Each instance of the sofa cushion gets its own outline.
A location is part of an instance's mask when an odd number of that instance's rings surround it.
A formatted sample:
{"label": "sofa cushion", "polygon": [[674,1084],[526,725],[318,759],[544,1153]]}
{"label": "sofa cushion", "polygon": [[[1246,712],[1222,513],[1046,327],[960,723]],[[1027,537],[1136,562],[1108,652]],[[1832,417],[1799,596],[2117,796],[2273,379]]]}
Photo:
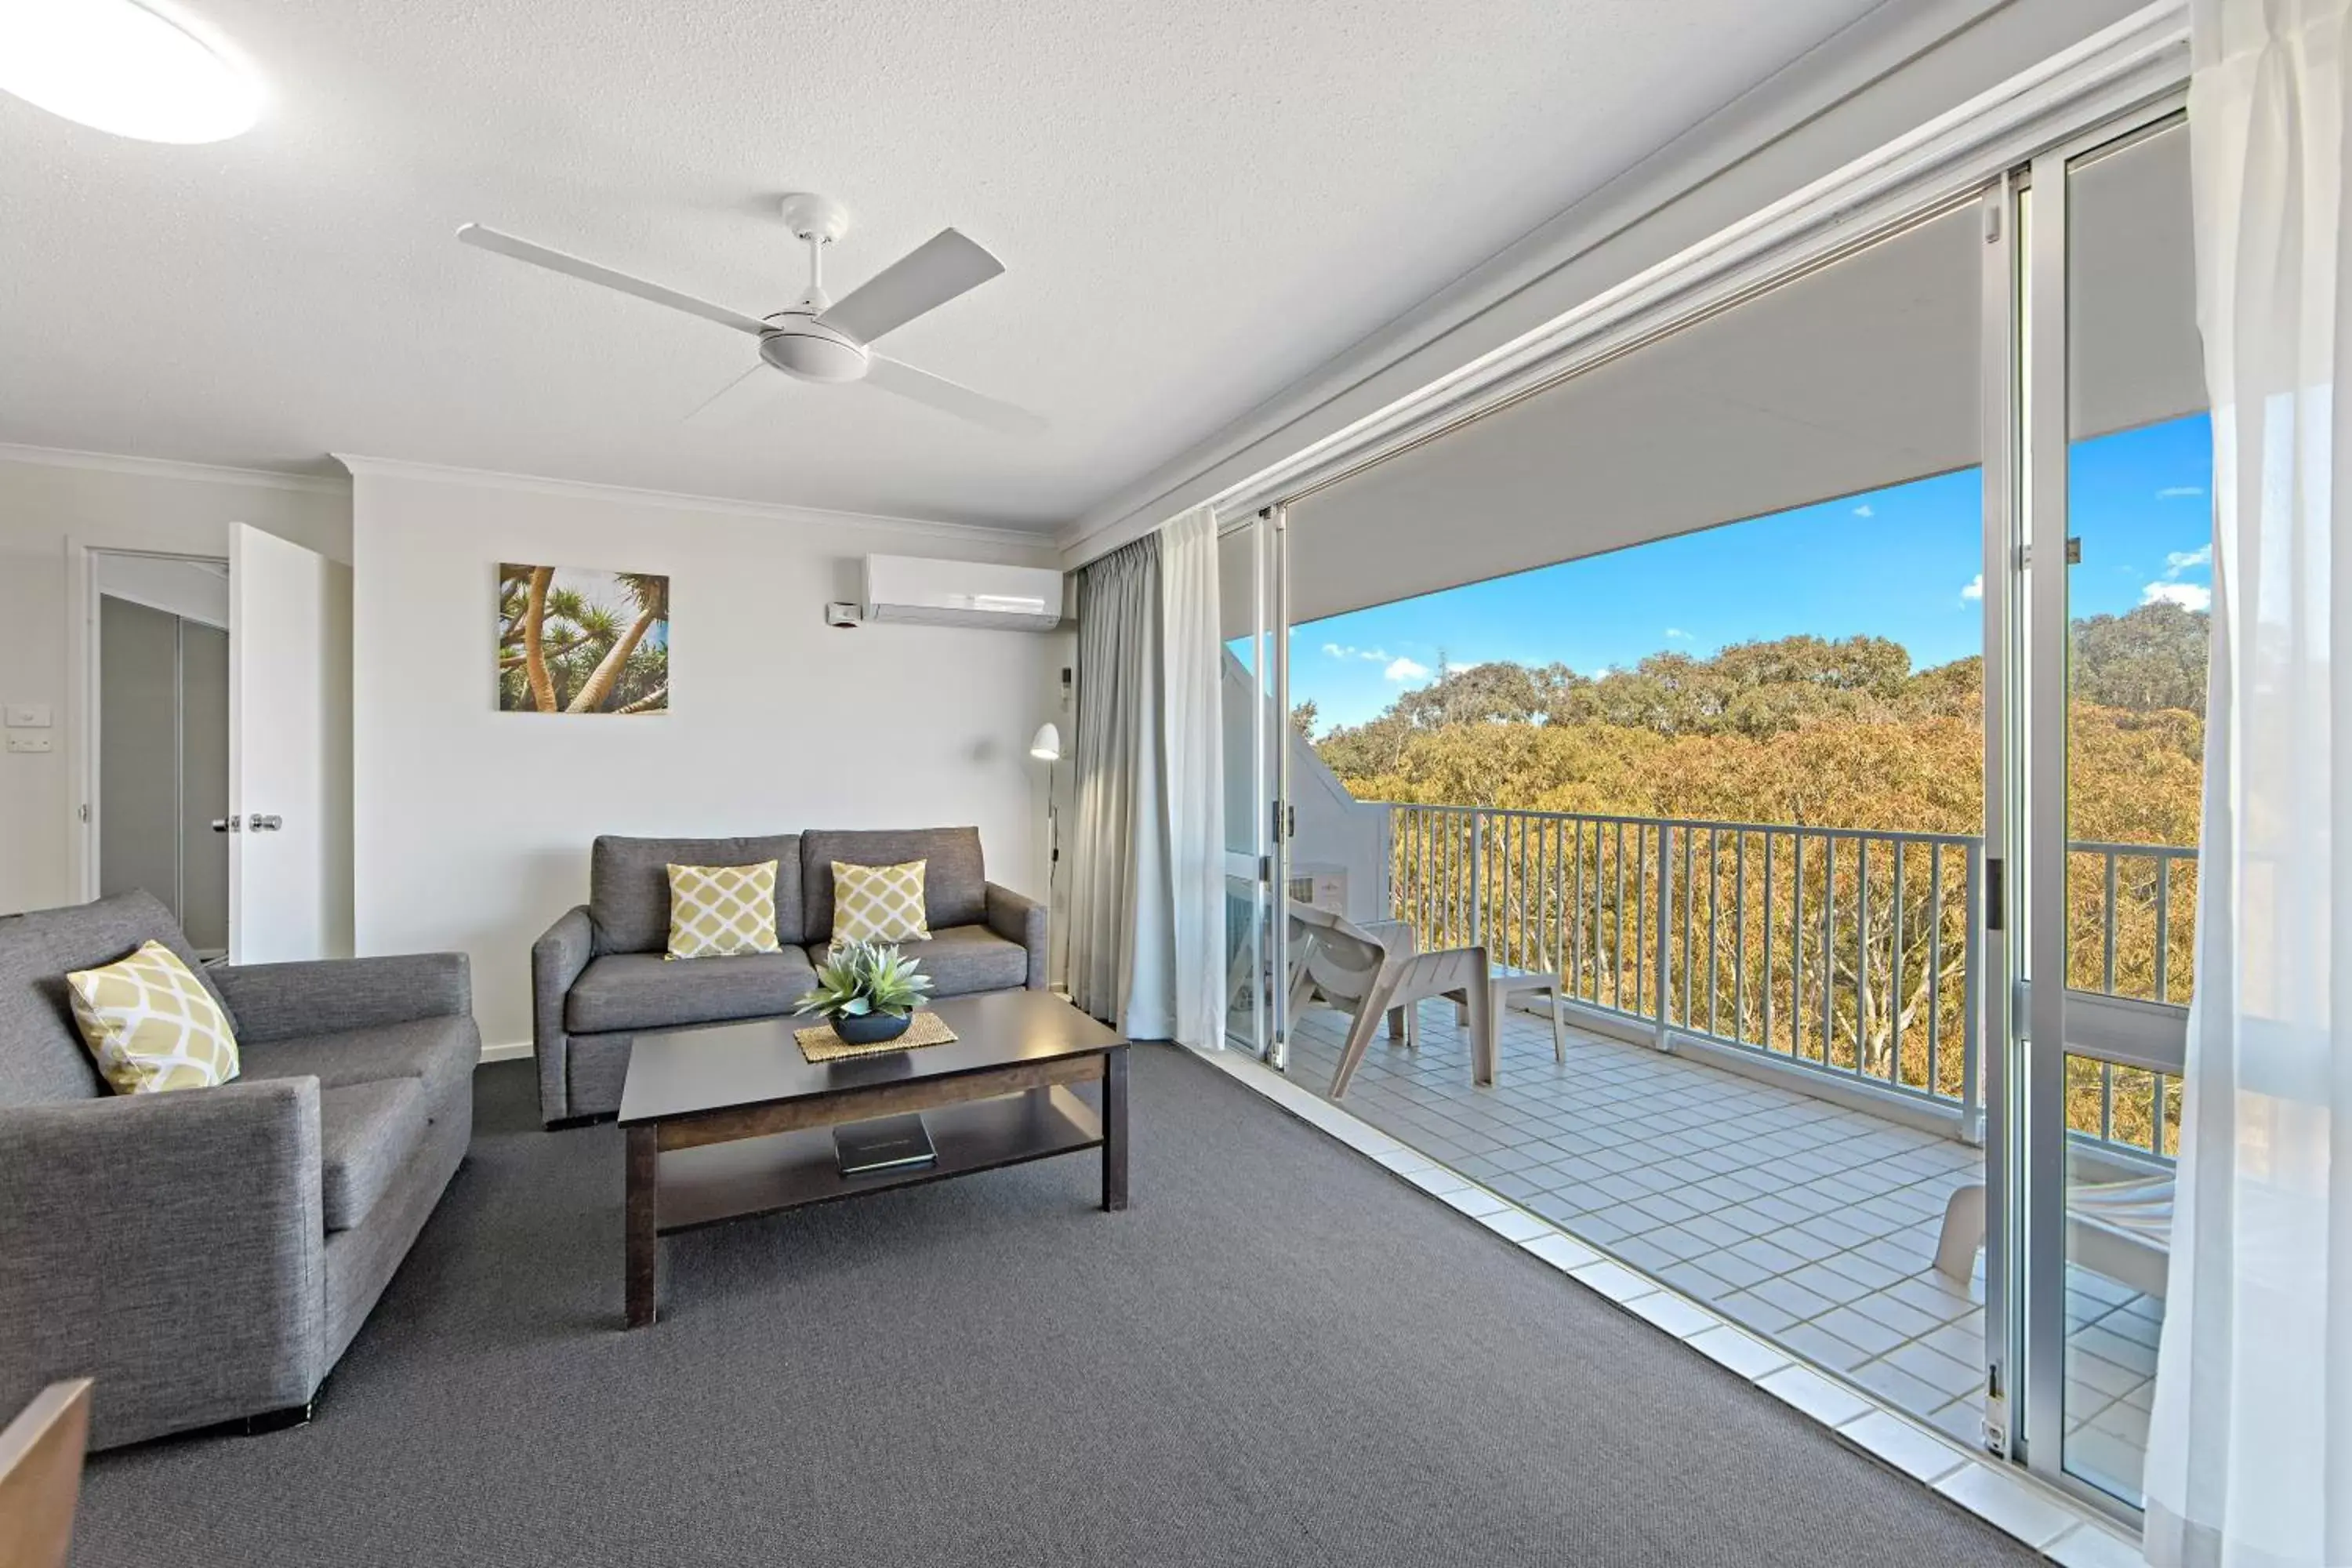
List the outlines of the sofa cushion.
{"label": "sofa cushion", "polygon": [[78,1027],[104,1077],[117,1093],[140,1094],[215,1087],[234,1079],[238,1074],[238,1047],[225,1013],[191,969],[162,943],[150,940],[125,957],[111,963],[70,973],[67,977]]}
{"label": "sofa cushion", "polygon": [[[1022,988],[1026,983],[1028,954],[1025,947],[1003,939],[983,925],[964,925],[934,930],[929,941],[906,942],[899,951],[916,960],[933,983],[932,995],[951,996],[994,990]],[[821,962],[826,950],[822,944],[810,947],[811,957]]]}
{"label": "sofa cushion", "polygon": [[828,940],[833,946],[863,942],[892,944],[929,939],[925,906],[926,861],[918,860],[893,866],[863,866],[839,860],[829,866],[835,914]]}
{"label": "sofa cushion", "polygon": [[406,1079],[421,1080],[427,1112],[468,1081],[479,1058],[479,1036],[470,1016],[437,1016],[394,1024],[245,1045],[242,1055],[243,1077],[248,1080],[315,1076],[323,1090],[352,1085]]}
{"label": "sofa cushion", "polygon": [[780,863],[773,859],[745,866],[667,866],[671,907],[665,955],[675,960],[776,952],[782,945],[777,933],[774,895]]}
{"label": "sofa cushion", "polygon": [[779,863],[774,893],[779,941],[790,948],[808,940],[803,908],[801,838],[794,835],[721,838],[640,838],[607,835],[596,838],[592,848],[590,912],[599,953],[661,953],[669,932],[668,865],[742,866],[773,860]]}
{"label": "sofa cushion", "polygon": [[65,975],[118,961],[152,939],[169,950],[193,972],[235,1029],[236,1018],[167,910],[150,895],[139,890],[83,904],[0,918],[0,1105],[19,1106],[93,1098],[107,1092],[74,1022]]}
{"label": "sofa cushion", "polygon": [[425,1137],[427,1122],[424,1088],[420,1078],[402,1078],[321,1089],[319,1096],[324,1227],[330,1233],[359,1226]]}
{"label": "sofa cushion", "polygon": [[699,1023],[788,1014],[814,980],[814,970],[800,950],[789,949],[782,952],[674,961],[656,953],[612,953],[593,960],[572,986],[565,1003],[565,1028],[574,1034],[667,1028]]}
{"label": "sofa cushion", "polygon": [[804,936],[800,941],[825,942],[833,931],[834,908],[831,865],[835,860],[870,867],[925,860],[925,904],[928,925],[936,932],[941,928],[982,923],[985,919],[985,875],[978,828],[968,826],[880,831],[826,830],[804,832],[800,838]]}

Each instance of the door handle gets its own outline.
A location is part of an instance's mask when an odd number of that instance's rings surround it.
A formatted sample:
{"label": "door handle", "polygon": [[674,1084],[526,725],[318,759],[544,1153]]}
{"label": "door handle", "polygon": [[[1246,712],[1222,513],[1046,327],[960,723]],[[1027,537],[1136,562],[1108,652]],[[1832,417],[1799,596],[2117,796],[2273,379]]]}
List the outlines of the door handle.
{"label": "door handle", "polygon": [[249,818],[249,827],[253,832],[278,831],[282,826],[282,816],[275,815],[252,814]]}
{"label": "door handle", "polygon": [[212,831],[222,834],[237,832],[240,828],[240,818],[233,816],[228,817],[212,820],[209,825]]}

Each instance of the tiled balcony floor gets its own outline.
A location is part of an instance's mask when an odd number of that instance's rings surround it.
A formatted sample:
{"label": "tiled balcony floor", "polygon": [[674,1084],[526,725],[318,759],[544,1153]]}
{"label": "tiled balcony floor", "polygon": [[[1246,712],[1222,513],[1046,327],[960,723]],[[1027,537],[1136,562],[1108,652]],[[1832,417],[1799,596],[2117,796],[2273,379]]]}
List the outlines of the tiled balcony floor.
{"label": "tiled balcony floor", "polygon": [[[1565,1064],[1555,1064],[1549,1025],[1524,1012],[1502,1016],[1497,1084],[1477,1089],[1451,1003],[1423,1004],[1418,1054],[1380,1036],[1340,1104],[1359,1117],[1592,1244],[1967,1442],[1978,1442],[1982,1409],[1984,1289],[1981,1268],[1965,1289],[1931,1268],[1945,1203],[1955,1187],[1981,1178],[1982,1150],[1705,1064],[1570,1029]],[[2136,1499],[2162,1303],[2082,1269],[2069,1269],[2068,1466]],[[1340,1013],[1307,1011],[1294,1034],[1290,1079],[1319,1095],[1327,1092],[1349,1021]]]}

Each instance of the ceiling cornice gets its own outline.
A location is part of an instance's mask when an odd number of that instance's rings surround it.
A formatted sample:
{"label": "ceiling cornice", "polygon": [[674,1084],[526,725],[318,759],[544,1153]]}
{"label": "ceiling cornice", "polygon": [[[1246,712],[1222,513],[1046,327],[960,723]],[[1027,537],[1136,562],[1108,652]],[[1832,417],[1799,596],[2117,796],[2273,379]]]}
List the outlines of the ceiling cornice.
{"label": "ceiling cornice", "polygon": [[882,528],[950,541],[983,541],[1051,552],[1055,541],[1047,532],[711,496],[336,452],[331,455],[355,477],[381,477],[479,487],[593,500],[631,502],[801,524]]}
{"label": "ceiling cornice", "polygon": [[160,458],[0,442],[0,461],[108,472],[198,482],[237,485],[307,493],[349,495],[351,488],[349,479]]}

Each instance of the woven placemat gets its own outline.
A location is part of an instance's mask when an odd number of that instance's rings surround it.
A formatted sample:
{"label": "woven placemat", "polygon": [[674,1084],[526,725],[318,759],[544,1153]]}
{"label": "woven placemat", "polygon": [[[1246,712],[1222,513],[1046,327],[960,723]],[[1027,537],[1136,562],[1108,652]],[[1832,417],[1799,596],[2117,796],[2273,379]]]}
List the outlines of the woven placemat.
{"label": "woven placemat", "polygon": [[829,1023],[795,1030],[795,1038],[805,1059],[812,1064],[951,1043],[959,1037],[937,1014],[919,1011],[914,1014],[907,1030],[893,1039],[871,1045],[854,1045],[844,1042]]}

